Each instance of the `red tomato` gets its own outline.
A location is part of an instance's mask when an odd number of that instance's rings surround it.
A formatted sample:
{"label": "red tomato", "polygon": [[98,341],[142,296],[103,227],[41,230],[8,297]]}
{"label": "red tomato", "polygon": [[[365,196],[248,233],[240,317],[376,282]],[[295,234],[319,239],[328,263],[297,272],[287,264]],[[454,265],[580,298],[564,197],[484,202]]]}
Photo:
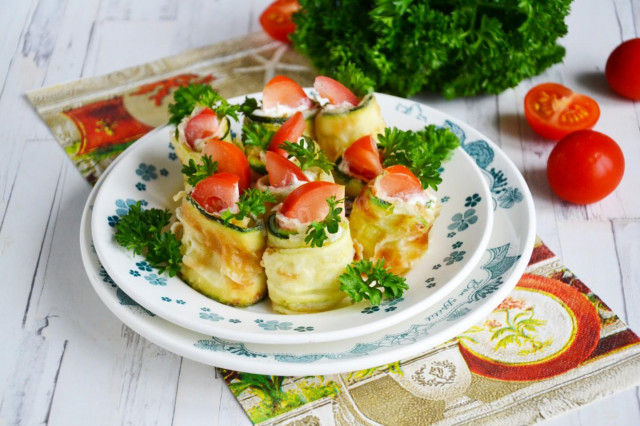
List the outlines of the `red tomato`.
{"label": "red tomato", "polygon": [[575,130],[590,129],[598,121],[600,114],[599,106],[594,100],[587,96],[573,92],[568,88],[556,83],[544,83],[532,88],[527,94],[524,101],[525,118],[536,133],[545,138],[553,140],[558,140]]}
{"label": "red tomato", "polygon": [[202,151],[203,155],[210,155],[213,161],[218,162],[218,172],[226,172],[234,174],[239,177],[239,188],[242,193],[250,186],[250,167],[246,156],[241,149],[229,142],[222,141],[217,139],[211,139],[204,147]]}
{"label": "red tomato", "polygon": [[610,55],[606,63],[605,74],[607,80],[611,88],[622,96],[636,100],[640,100],[640,38],[636,38],[624,42],[617,47]]}
{"label": "red tomato", "polygon": [[268,151],[266,154],[266,167],[270,185],[277,188],[284,187],[292,184],[295,180],[299,181],[308,182],[309,180],[298,166],[284,157],[273,152]]}
{"label": "red tomato", "polygon": [[367,135],[353,142],[345,151],[343,155],[343,160],[348,166],[350,174],[354,175],[364,181],[369,181],[382,173],[383,168],[380,159],[379,153],[375,139],[371,135]]}
{"label": "red tomato", "polygon": [[280,145],[287,141],[295,144],[302,135],[306,127],[306,123],[303,114],[298,111],[293,116],[286,120],[284,124],[276,131],[271,140],[268,150],[281,155],[287,159],[288,155],[284,149],[280,148]]}
{"label": "red tomato", "polygon": [[196,185],[191,193],[192,198],[205,209],[209,213],[219,212],[235,205],[239,200],[239,177],[233,174],[225,172],[221,172],[210,176],[202,180]]}
{"label": "red tomato", "polygon": [[321,181],[313,181],[305,184],[295,189],[285,200],[280,211],[285,217],[296,219],[302,223],[306,223],[323,220],[329,212],[329,207],[326,200],[333,196],[338,200],[343,199],[345,194],[345,190],[344,186],[333,183]]}
{"label": "red tomato", "polygon": [[262,100],[263,108],[268,109],[275,108],[279,105],[295,108],[303,106],[309,107],[313,104],[300,85],[293,80],[285,76],[277,75],[264,86]]}
{"label": "red tomato", "polygon": [[547,165],[547,177],[552,190],[562,199],[578,204],[586,204],[596,202],[604,198],[615,189],[623,177],[625,164],[623,153],[615,141],[603,134],[592,130],[583,130],[572,133],[560,140],[553,149],[549,157]]}
{"label": "red tomato", "polygon": [[407,201],[413,195],[422,193],[423,189],[419,179],[406,167],[402,165],[394,165],[385,169],[382,175],[376,183],[380,195],[388,197],[399,198]]}
{"label": "red tomato", "polygon": [[292,14],[298,11],[300,7],[298,0],[276,0],[264,10],[259,19],[261,25],[264,31],[273,38],[286,43],[290,43],[288,35],[294,31],[296,27],[292,20]]}
{"label": "red tomato", "polygon": [[205,108],[195,116],[189,119],[185,127],[185,137],[188,144],[193,148],[195,147],[195,143],[198,139],[202,139],[211,136],[216,133],[219,127],[219,121],[215,112],[209,108]]}
{"label": "red tomato", "polygon": [[345,103],[355,106],[359,104],[359,98],[347,88],[339,82],[329,77],[323,76],[317,76],[314,81],[314,88],[318,93],[322,97],[329,99],[330,103],[334,105],[339,105]]}

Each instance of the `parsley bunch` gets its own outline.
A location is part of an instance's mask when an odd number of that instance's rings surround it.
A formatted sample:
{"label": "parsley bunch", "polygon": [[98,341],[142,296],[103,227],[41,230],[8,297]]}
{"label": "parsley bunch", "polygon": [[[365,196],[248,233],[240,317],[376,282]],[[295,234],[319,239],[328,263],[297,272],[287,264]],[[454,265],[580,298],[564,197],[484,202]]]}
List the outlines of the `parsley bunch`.
{"label": "parsley bunch", "polygon": [[424,189],[431,187],[435,189],[442,181],[439,171],[442,162],[450,157],[453,150],[460,145],[458,139],[448,128],[439,128],[434,125],[430,125],[419,131],[403,131],[396,128],[385,128],[385,133],[378,136],[378,141],[381,148],[384,167],[400,164],[409,168],[421,182]]}
{"label": "parsley bunch", "polygon": [[190,158],[188,164],[183,165],[181,172],[187,177],[187,181],[189,185],[194,186],[207,177],[215,173],[218,168],[217,162],[213,161],[211,155],[206,155],[201,156],[202,160],[201,164],[196,164],[194,160]]}
{"label": "parsley bunch", "polygon": [[336,200],[335,195],[326,200],[329,207],[329,211],[326,217],[320,222],[313,221],[308,227],[306,232],[305,243],[312,247],[322,247],[324,243],[328,238],[327,232],[334,234],[338,232],[341,219],[340,215],[344,208],[338,206],[344,203],[344,199]]}
{"label": "parsley bunch", "polygon": [[180,123],[184,117],[189,116],[193,111],[195,107],[207,107],[213,110],[219,118],[228,116],[238,121],[238,113],[249,113],[257,108],[257,101],[252,98],[245,98],[245,101],[240,105],[231,104],[210,86],[206,84],[192,84],[178,88],[174,93],[174,102],[169,105],[169,110],[170,116],[169,123],[176,125]]}
{"label": "parsley bunch", "polygon": [[222,212],[221,217],[226,225],[233,219],[241,220],[247,217],[256,219],[264,214],[266,210],[266,203],[276,203],[277,201],[276,197],[268,191],[264,191],[264,192],[254,188],[248,188],[243,194],[237,204],[238,209],[238,213],[233,213],[228,210]]}
{"label": "parsley bunch", "polygon": [[[343,0],[338,3],[334,0],[299,0],[301,11],[292,15],[297,29],[290,36],[295,49],[307,56],[319,73],[335,77],[340,67],[351,63],[374,81],[378,90],[408,97],[424,89],[443,94],[447,98],[474,95],[480,93],[499,93],[561,61],[566,51],[556,41],[568,32],[564,20],[570,9],[571,0]],[[348,81],[338,80],[348,86]]]}
{"label": "parsley bunch", "polygon": [[128,213],[121,217],[115,227],[116,231],[115,238],[120,245],[132,251],[137,255],[144,255],[151,266],[158,269],[160,274],[167,271],[170,276],[175,276],[181,270],[182,255],[180,249],[180,242],[172,232],[162,230],[170,223],[171,213],[166,209],[162,210],[154,208],[146,210],[142,209],[141,201],[129,207]]}
{"label": "parsley bunch", "polygon": [[329,174],[334,166],[334,165],[326,156],[326,154],[316,146],[312,139],[307,136],[303,136],[302,140],[298,143],[293,143],[287,141],[280,145],[289,155],[295,158],[299,161],[301,170],[306,170],[312,167],[317,167]]}
{"label": "parsley bunch", "polygon": [[405,278],[395,275],[384,267],[384,259],[379,259],[375,264],[369,260],[364,259],[350,263],[344,273],[339,276],[340,290],[348,294],[351,299],[355,302],[359,302],[364,299],[369,300],[372,305],[376,306],[381,303],[382,298],[394,299],[402,296],[403,292],[408,289]]}

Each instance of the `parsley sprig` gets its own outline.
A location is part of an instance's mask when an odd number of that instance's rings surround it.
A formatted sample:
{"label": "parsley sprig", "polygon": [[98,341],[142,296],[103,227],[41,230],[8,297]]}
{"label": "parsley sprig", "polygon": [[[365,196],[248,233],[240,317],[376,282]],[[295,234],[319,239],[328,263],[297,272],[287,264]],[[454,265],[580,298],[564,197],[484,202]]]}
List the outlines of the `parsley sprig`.
{"label": "parsley sprig", "polygon": [[306,170],[312,167],[317,167],[329,174],[335,165],[329,160],[324,152],[318,148],[311,138],[307,136],[303,136],[299,143],[294,143],[287,141],[280,145],[288,154],[298,160],[302,170]]}
{"label": "parsley sprig", "polygon": [[197,165],[193,159],[189,159],[188,164],[183,165],[181,172],[187,177],[187,181],[189,185],[194,186],[201,181],[216,172],[218,168],[218,163],[212,160],[212,156],[206,154],[201,157],[203,161]]}
{"label": "parsley sprig", "polygon": [[375,263],[369,260],[363,259],[353,262],[347,266],[345,272],[338,277],[340,284],[341,282],[340,290],[346,293],[355,302],[359,302],[364,299],[369,300],[373,306],[380,305],[382,298],[394,299],[402,296],[403,292],[408,289],[405,278],[395,275],[384,267],[384,259],[380,259]]}
{"label": "parsley sprig", "polygon": [[255,122],[250,122],[242,127],[242,141],[245,146],[256,146],[263,150],[267,149],[275,132],[269,129],[265,126]]}
{"label": "parsley sprig", "polygon": [[246,98],[242,104],[231,104],[210,86],[206,84],[190,84],[190,85],[178,88],[174,94],[174,102],[169,105],[170,118],[169,123],[176,125],[180,123],[184,117],[189,116],[197,106],[210,108],[221,118],[228,116],[238,122],[238,113],[251,113],[257,106],[257,101],[252,98]]}
{"label": "parsley sprig", "polygon": [[307,229],[306,233],[305,242],[311,247],[322,247],[324,243],[328,238],[327,232],[333,234],[338,232],[340,223],[342,219],[340,215],[344,208],[338,206],[344,203],[344,199],[336,200],[335,195],[326,200],[329,207],[329,212],[323,220],[319,222],[313,221]]}
{"label": "parsley sprig", "polygon": [[384,134],[378,135],[378,141],[382,151],[383,163],[385,167],[398,164],[406,166],[418,177],[424,189],[431,187],[435,190],[442,180],[439,171],[442,161],[448,159],[455,148],[459,146],[459,139],[448,128],[439,128],[434,125],[430,125],[419,131],[405,131],[394,128],[386,128]]}
{"label": "parsley sprig", "polygon": [[353,62],[348,62],[347,64],[338,66],[335,76],[337,80],[343,84],[353,92],[359,99],[373,92],[375,87],[375,82],[364,74]]}
{"label": "parsley sprig", "polygon": [[277,202],[276,197],[268,191],[261,191],[255,188],[250,188],[244,192],[237,204],[238,209],[238,213],[233,213],[228,210],[222,212],[221,217],[226,225],[233,219],[241,220],[247,217],[257,219],[265,213],[266,209],[266,203],[273,203]]}
{"label": "parsley sprig", "polygon": [[121,217],[115,227],[116,231],[115,238],[120,245],[132,251],[137,255],[144,255],[151,266],[158,269],[160,274],[167,271],[170,277],[180,272],[182,259],[180,248],[180,242],[172,232],[162,230],[170,223],[171,211],[153,208],[144,211],[140,200],[136,204],[130,205],[128,213]]}

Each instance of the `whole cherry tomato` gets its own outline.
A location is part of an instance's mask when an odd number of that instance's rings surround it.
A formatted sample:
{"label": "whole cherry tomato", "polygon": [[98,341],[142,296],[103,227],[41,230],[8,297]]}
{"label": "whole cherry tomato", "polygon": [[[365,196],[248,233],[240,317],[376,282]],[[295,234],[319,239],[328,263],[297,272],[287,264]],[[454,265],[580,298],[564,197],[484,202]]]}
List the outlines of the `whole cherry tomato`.
{"label": "whole cherry tomato", "polygon": [[543,83],[532,88],[527,94],[524,101],[525,118],[536,133],[545,138],[553,140],[558,140],[576,130],[589,129],[599,120],[600,110],[598,104],[590,97],[577,93],[562,85],[555,83]]}
{"label": "whole cherry tomato", "polygon": [[260,16],[259,20],[263,30],[273,38],[286,43],[290,43],[288,36],[295,30],[296,26],[292,19],[292,14],[298,11],[300,7],[298,0],[276,0],[267,7]]}
{"label": "whole cherry tomato", "polygon": [[607,80],[611,88],[622,96],[636,100],[640,100],[640,38],[636,38],[624,42],[617,47],[610,55],[606,63],[605,74]]}
{"label": "whole cherry tomato", "polygon": [[568,135],[558,142],[550,154],[547,164],[547,177],[552,190],[562,199],[578,204],[587,204],[597,202],[611,193],[618,185],[624,175],[625,162],[623,154],[617,143],[609,137],[599,132],[590,130],[581,130]]}

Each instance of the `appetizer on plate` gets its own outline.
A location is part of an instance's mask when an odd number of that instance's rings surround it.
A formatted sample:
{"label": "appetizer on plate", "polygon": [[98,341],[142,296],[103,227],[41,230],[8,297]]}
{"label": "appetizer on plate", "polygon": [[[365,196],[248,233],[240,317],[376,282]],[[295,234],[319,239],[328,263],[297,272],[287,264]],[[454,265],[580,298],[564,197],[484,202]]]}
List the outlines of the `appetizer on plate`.
{"label": "appetizer on plate", "polygon": [[268,219],[267,226],[267,247],[263,256],[263,264],[266,272],[269,295],[274,310],[281,313],[305,313],[325,311],[341,305],[347,295],[340,289],[339,277],[353,260],[354,250],[349,228],[349,222],[345,219],[343,207],[339,207],[344,197],[344,187],[334,183],[324,182],[309,182],[294,190]]}
{"label": "appetizer on plate", "polygon": [[373,135],[365,135],[354,142],[348,147],[336,163],[334,171],[334,177],[337,182],[346,186],[346,195],[350,198],[355,198],[360,194],[365,184],[377,176],[382,173],[383,169],[376,139]]}

